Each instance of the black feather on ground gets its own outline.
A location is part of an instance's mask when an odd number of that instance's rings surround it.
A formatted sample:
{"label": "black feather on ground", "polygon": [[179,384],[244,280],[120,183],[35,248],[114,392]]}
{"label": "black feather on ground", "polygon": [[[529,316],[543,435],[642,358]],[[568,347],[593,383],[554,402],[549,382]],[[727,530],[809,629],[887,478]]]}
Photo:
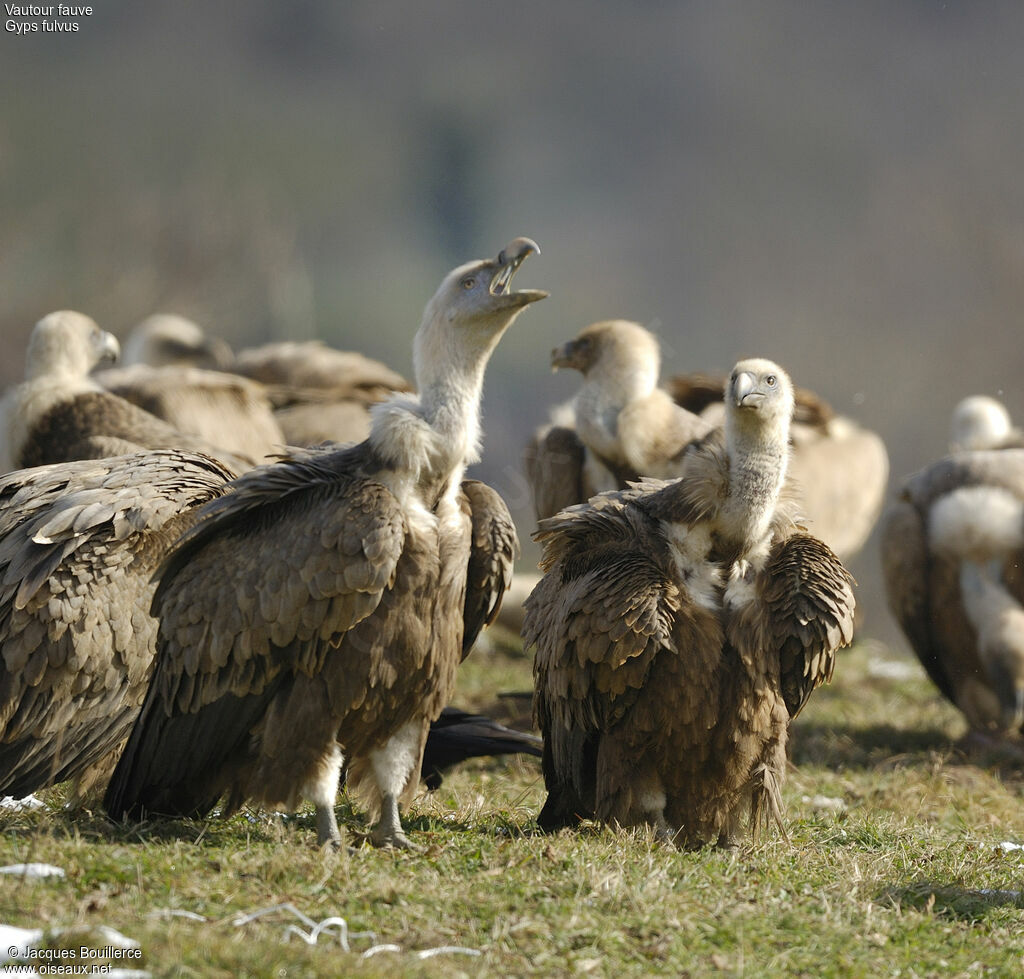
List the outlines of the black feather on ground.
{"label": "black feather on ground", "polygon": [[539,737],[503,726],[485,715],[473,714],[451,707],[445,707],[440,717],[431,724],[422,761],[421,776],[428,789],[435,790],[442,784],[443,772],[461,762],[474,757],[521,753],[540,757],[542,741]]}

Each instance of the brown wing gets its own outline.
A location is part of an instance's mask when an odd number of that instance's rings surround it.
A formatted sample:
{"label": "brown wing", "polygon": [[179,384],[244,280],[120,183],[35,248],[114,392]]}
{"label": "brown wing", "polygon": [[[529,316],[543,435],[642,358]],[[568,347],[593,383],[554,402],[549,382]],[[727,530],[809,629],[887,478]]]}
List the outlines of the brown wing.
{"label": "brown wing", "polygon": [[[250,732],[281,683],[298,673],[313,675],[347,631],[375,610],[393,580],[406,535],[406,521],[396,498],[369,474],[376,470],[366,445],[349,449],[298,452],[276,464],[255,470],[235,482],[229,495],[205,508],[201,522],[186,536],[165,567],[153,607],[160,614],[159,662],[144,708],[110,784],[106,805],[115,817],[140,810],[184,813],[209,811],[224,788],[222,771],[227,759],[246,745]],[[366,691],[352,690],[347,693],[355,703]]]}
{"label": "brown wing", "polygon": [[175,452],[154,452],[98,462],[79,462],[15,472],[0,480],[0,794],[23,795],[80,773],[103,757],[126,735],[143,698],[155,647],[156,625],[148,610],[154,589],[150,576],[178,535],[194,521],[196,507],[219,495],[231,475],[207,458]]}
{"label": "brown wing", "polygon": [[242,377],[221,372],[187,367],[150,367],[146,365],[135,365],[130,367],[107,370],[96,375],[96,379],[107,389],[166,422],[178,431],[198,436],[212,445],[261,461],[281,451],[285,438],[274,416],[273,409],[262,385]]}
{"label": "brown wing", "polygon": [[463,505],[469,514],[472,526],[471,552],[468,567],[465,603],[465,628],[462,649],[462,659],[468,655],[484,626],[489,625],[497,618],[505,594],[511,582],[514,562],[519,553],[519,543],[514,524],[505,502],[492,488],[478,481],[467,480],[462,483]]}
{"label": "brown wing", "polygon": [[901,627],[912,649],[931,679],[945,696],[954,701],[955,694],[940,651],[934,644],[929,609],[929,592],[932,573],[925,526],[919,509],[903,497],[889,506],[880,522],[880,546],[883,577],[889,609]]}
{"label": "brown wing", "polygon": [[[562,514],[534,536],[545,545],[545,575],[525,603],[524,646],[536,646],[534,717],[545,738],[543,764],[549,797],[539,822],[549,829],[593,810],[596,746],[598,736],[626,712],[643,684],[658,653],[671,642],[672,625],[684,599],[666,568],[642,543],[650,524],[642,514],[600,498],[604,506],[598,511],[588,505]],[[575,527],[571,536],[567,528],[582,523],[593,523],[590,528]]]}
{"label": "brown wing", "polygon": [[411,390],[406,379],[382,363],[356,352],[336,350],[318,341],[285,341],[242,350],[236,355],[234,371],[269,385],[277,385],[282,394],[289,386],[298,392],[310,388],[333,390],[338,397],[364,394],[377,401],[393,392]]}
{"label": "brown wing", "polygon": [[275,411],[275,417],[289,445],[314,446],[326,442],[359,443],[369,436],[371,424],[368,402],[359,399],[341,398],[336,400],[320,397],[313,397],[306,401],[294,401]]}
{"label": "brown wing", "polygon": [[836,651],[852,641],[855,604],[852,578],[835,554],[821,541],[809,534],[797,533],[775,544],[757,582],[762,627],[768,645],[778,651],[781,688],[790,717],[797,716],[813,690],[833,675]]}
{"label": "brown wing", "polygon": [[104,391],[83,393],[62,403],[49,411],[33,428],[31,434],[20,451],[19,466],[26,467],[73,461],[77,458],[76,452],[90,453],[101,451],[105,440],[113,440],[106,444],[158,449],[180,449],[209,455],[238,473],[252,467],[254,461],[211,445],[203,439],[176,430],[165,422],[121,397]]}
{"label": "brown wing", "polygon": [[566,507],[586,501],[583,471],[586,450],[574,429],[561,426],[551,426],[539,430],[524,451],[524,466],[533,494],[535,511],[538,520],[550,517]]}

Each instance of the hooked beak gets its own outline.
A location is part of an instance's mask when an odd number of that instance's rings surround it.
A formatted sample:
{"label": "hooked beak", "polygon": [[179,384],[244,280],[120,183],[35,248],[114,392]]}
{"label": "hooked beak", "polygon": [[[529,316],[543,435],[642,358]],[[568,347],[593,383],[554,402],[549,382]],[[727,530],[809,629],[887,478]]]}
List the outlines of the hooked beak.
{"label": "hooked beak", "polygon": [[575,340],[571,340],[558,347],[554,348],[551,353],[551,361],[552,371],[556,372],[559,368],[579,369],[576,357],[578,350],[577,345]]}
{"label": "hooked beak", "polygon": [[540,254],[540,248],[532,239],[521,237],[513,240],[500,252],[496,260],[497,270],[490,283],[490,292],[493,296],[502,297],[507,300],[507,305],[511,307],[522,307],[547,297],[549,292],[541,290],[511,290],[511,281],[517,270],[530,254]]}
{"label": "hooked beak", "polygon": [[748,371],[738,373],[733,384],[733,394],[736,406],[742,408],[754,408],[764,401],[765,395],[757,389],[757,380],[755,375]]}
{"label": "hooked beak", "polygon": [[120,345],[118,339],[113,334],[104,331],[101,338],[100,347],[98,353],[98,365],[108,365],[116,363],[120,356]]}

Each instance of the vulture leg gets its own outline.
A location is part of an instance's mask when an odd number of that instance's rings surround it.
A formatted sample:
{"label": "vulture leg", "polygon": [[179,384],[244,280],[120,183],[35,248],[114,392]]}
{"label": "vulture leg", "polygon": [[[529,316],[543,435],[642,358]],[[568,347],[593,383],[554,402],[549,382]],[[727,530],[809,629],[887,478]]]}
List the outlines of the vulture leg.
{"label": "vulture leg", "polygon": [[400,820],[398,800],[412,779],[412,786],[418,784],[418,776],[428,724],[420,719],[405,723],[381,748],[370,752],[370,766],[381,797],[381,813],[370,837],[374,846],[416,850],[420,849],[405,836]]}
{"label": "vulture leg", "polygon": [[315,805],[318,844],[322,846],[329,844],[336,849],[341,847],[341,837],[334,810],[343,758],[340,748],[335,741],[320,760],[316,777],[310,779],[303,787],[301,794]]}
{"label": "vulture leg", "polygon": [[411,842],[405,834],[401,825],[397,797],[393,794],[384,794],[381,805],[381,816],[373,830],[370,838],[373,844],[378,847],[391,847],[416,851],[422,849]]}
{"label": "vulture leg", "polygon": [[333,806],[327,805],[316,805],[316,822],[318,843],[321,847],[329,843],[334,849],[339,849],[341,845],[341,836]]}

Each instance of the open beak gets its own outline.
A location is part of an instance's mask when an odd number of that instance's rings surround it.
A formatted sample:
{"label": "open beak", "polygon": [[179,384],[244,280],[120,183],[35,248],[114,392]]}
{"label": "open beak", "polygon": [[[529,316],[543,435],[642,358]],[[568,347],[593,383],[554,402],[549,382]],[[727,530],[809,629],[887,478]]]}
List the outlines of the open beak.
{"label": "open beak", "polygon": [[513,240],[500,252],[496,260],[497,269],[491,281],[490,292],[493,296],[507,297],[509,306],[523,306],[547,297],[549,293],[542,290],[522,290],[512,291],[511,286],[512,279],[518,269],[529,255],[540,253],[539,246],[529,238],[521,237]]}

